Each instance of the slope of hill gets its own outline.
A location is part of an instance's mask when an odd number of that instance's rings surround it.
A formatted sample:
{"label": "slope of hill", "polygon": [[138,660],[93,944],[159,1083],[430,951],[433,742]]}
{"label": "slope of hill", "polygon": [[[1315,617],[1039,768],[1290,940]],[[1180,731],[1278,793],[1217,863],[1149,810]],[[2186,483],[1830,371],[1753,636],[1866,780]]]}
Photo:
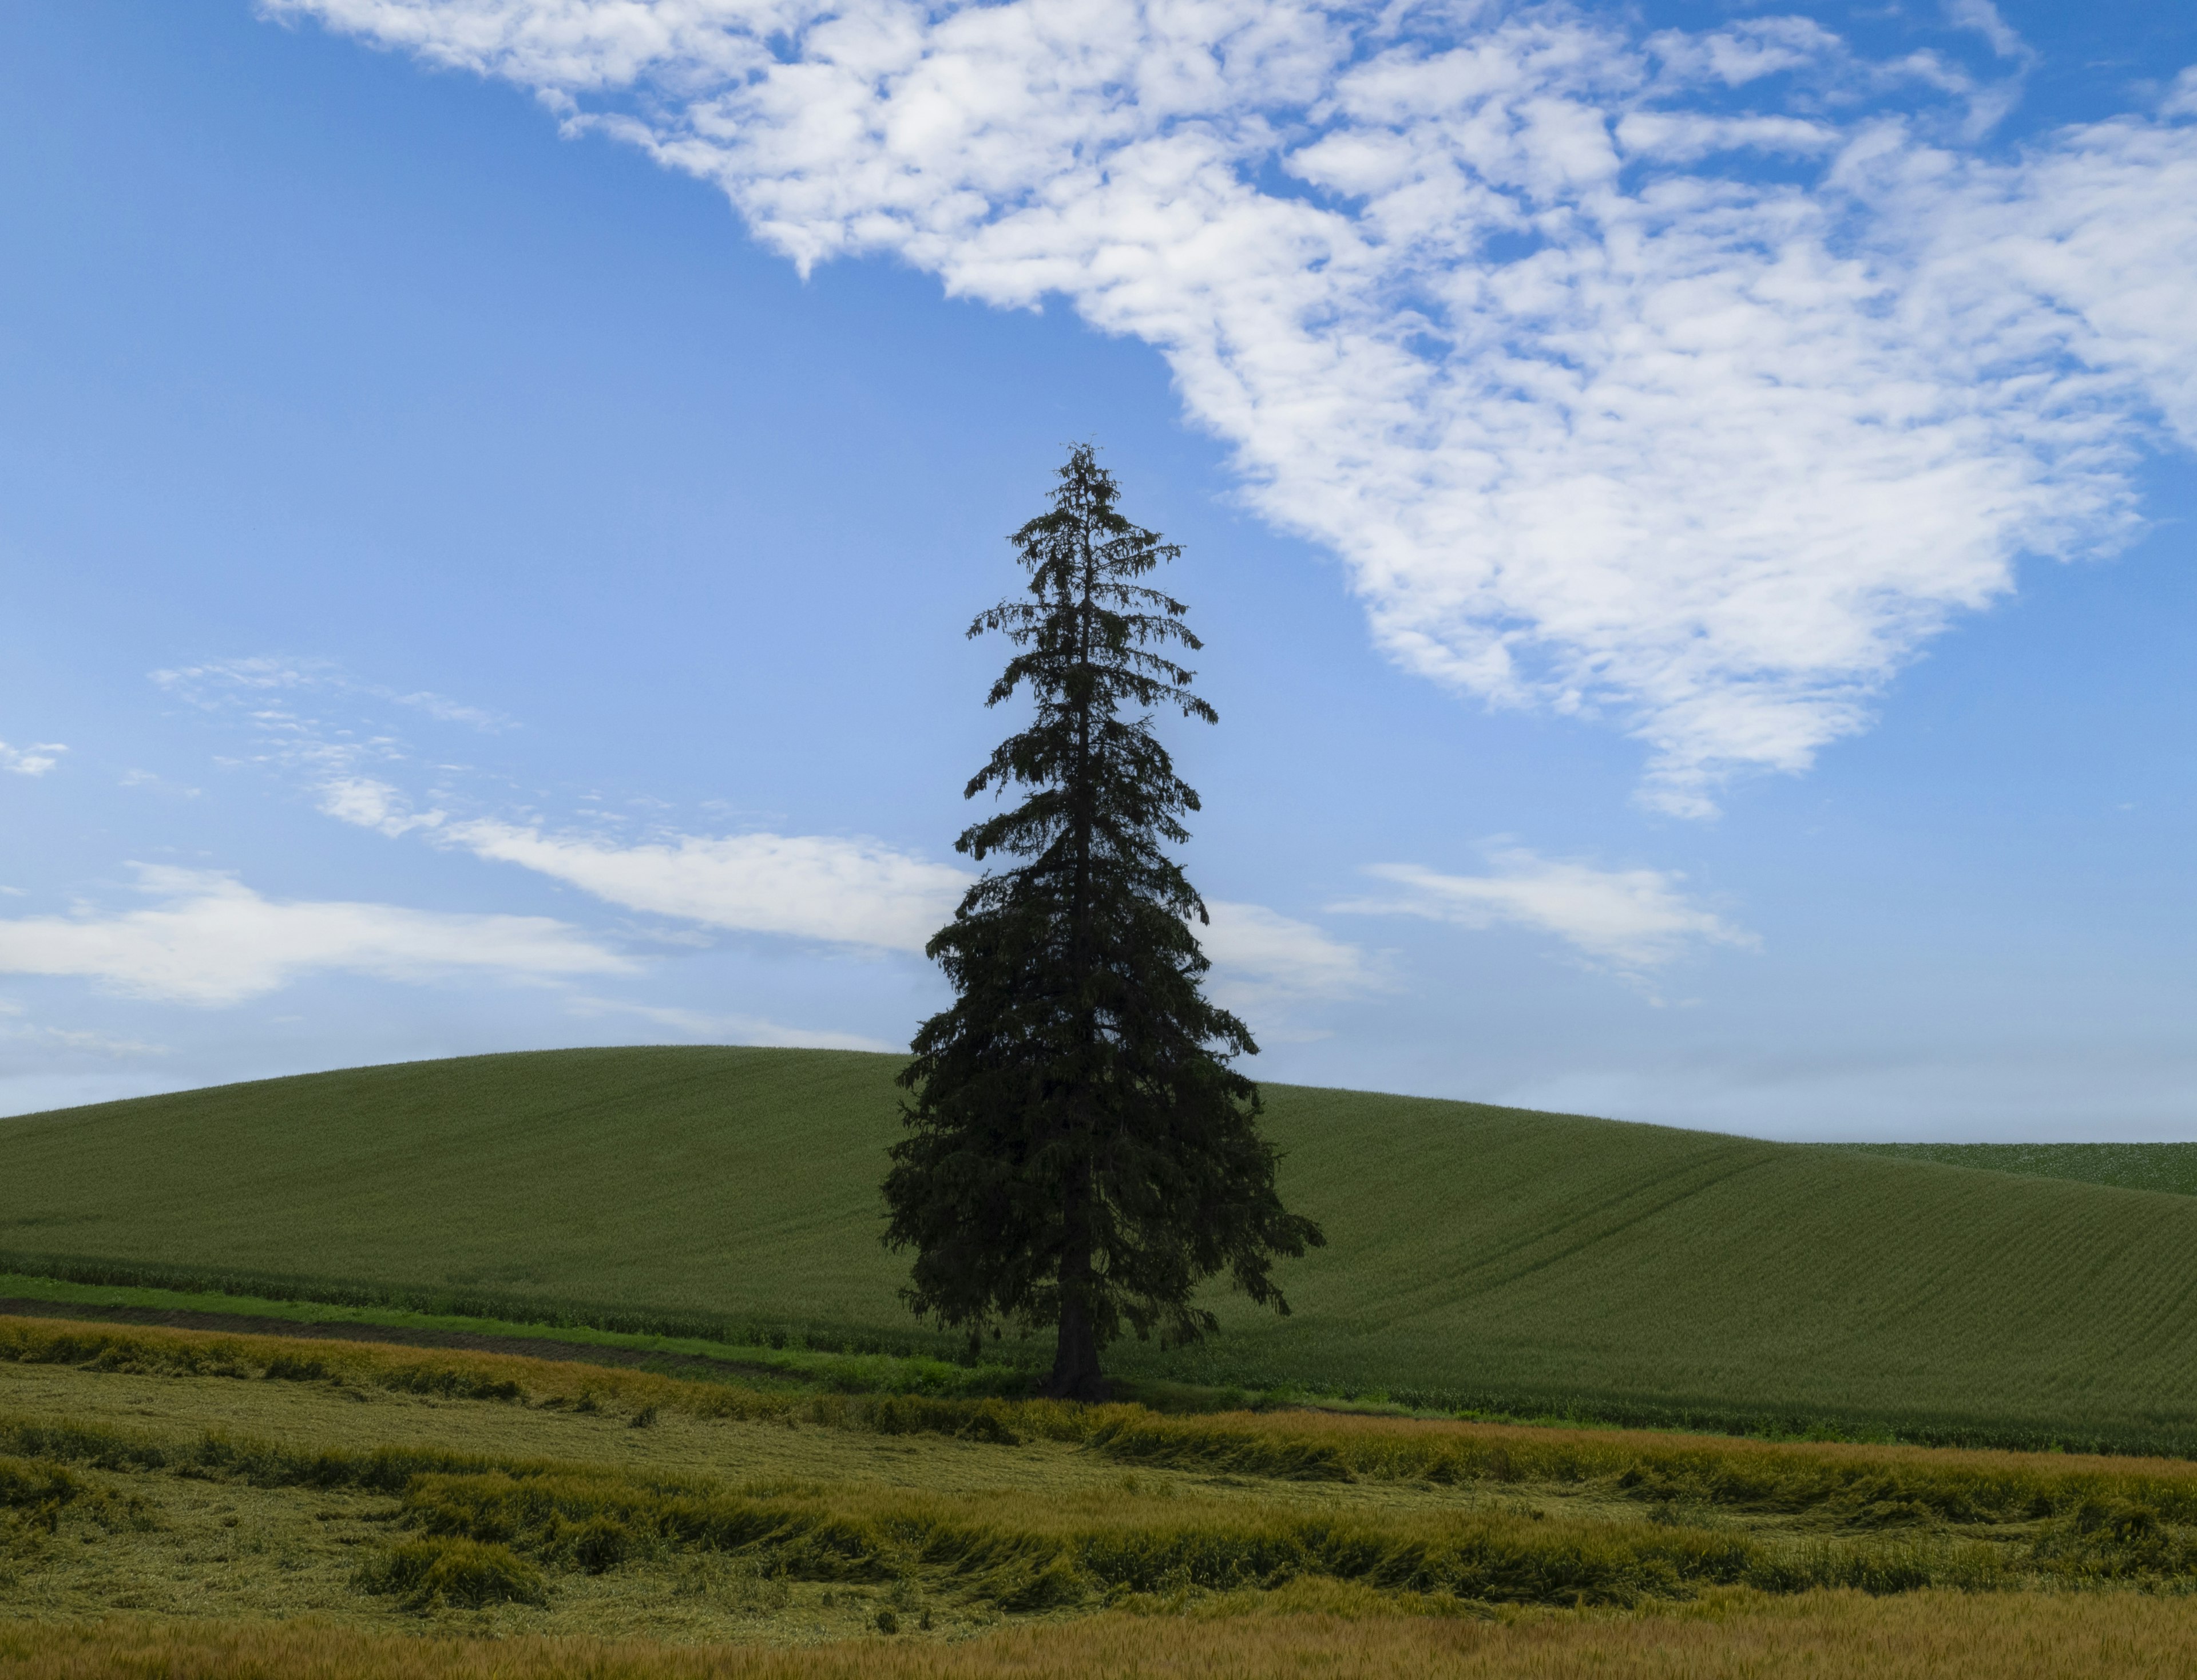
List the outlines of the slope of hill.
{"label": "slope of hill", "polygon": [[1831,1146],[1873,1155],[2197,1196],[2197,1142],[2163,1143],[2023,1144],[1878,1144]]}
{"label": "slope of hill", "polygon": [[[1434,1405],[1585,1409],[1606,1416],[1730,1422],[1750,1417],[2197,1450],[2197,1199],[1659,1127],[1423,1099],[1273,1086],[1267,1091],[1289,1199],[1325,1222],[1330,1246],[1282,1272],[1296,1313],[1278,1321],[1223,1300],[1224,1338],[1184,1355],[1127,1347],[1117,1365],[1197,1381],[1384,1392]],[[877,1183],[895,1127],[894,1057],[836,1052],[674,1047],[544,1052],[351,1070],[0,1120],[0,1249],[548,1301],[577,1300],[917,1342],[895,1297],[903,1264],[879,1247]]]}

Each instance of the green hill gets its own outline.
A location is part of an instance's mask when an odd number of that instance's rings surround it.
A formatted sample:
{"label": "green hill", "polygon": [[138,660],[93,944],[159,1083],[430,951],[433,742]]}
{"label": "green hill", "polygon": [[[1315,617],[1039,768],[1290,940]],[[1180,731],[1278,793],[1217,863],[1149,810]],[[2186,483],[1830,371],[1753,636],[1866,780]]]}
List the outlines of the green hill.
{"label": "green hill", "polygon": [[[1119,1367],[1199,1381],[1388,1393],[1429,1405],[1581,1411],[1637,1421],[1781,1419],[1989,1438],[2197,1447],[2197,1198],[1726,1136],[1426,1099],[1269,1086],[1270,1131],[1286,1150],[1284,1195],[1326,1225],[1330,1247],[1281,1273],[1297,1313],[1281,1322],[1224,1304],[1225,1337],[1187,1355],[1122,1348]],[[902,1264],[879,1247],[876,1185],[895,1127],[894,1057],[837,1052],[676,1047],[562,1051],[389,1066],[243,1085],[0,1121],[0,1248],[54,1263],[103,1260],[209,1277],[291,1278],[294,1290],[446,1294],[548,1312],[561,1301],[910,1346],[921,1341],[895,1300]]]}
{"label": "green hill", "polygon": [[2020,1174],[2197,1196],[2197,1142],[2165,1143],[2030,1144],[1840,1144],[1835,1147],[1870,1154]]}

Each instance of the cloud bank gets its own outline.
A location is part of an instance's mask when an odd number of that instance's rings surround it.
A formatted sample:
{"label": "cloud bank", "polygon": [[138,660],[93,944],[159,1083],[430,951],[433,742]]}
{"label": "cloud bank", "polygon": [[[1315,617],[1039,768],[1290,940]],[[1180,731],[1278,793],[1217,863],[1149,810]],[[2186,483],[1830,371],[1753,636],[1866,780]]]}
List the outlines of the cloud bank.
{"label": "cloud bank", "polygon": [[0,918],[0,973],[85,977],[133,995],[209,1005],[234,1004],[271,992],[308,973],[333,970],[415,982],[468,971],[525,980],[630,972],[635,965],[557,921],[538,917],[432,912],[368,902],[270,901],[224,874],[140,865],[136,885],[156,903],[149,907],[109,914]]}
{"label": "cloud bank", "polygon": [[1611,718],[1649,746],[1649,802],[1700,815],[1734,771],[1803,769],[1825,744],[1864,726],[1872,697],[1931,634],[2009,589],[2017,556],[2108,553],[2134,530],[2133,452],[2148,439],[2197,443],[2197,315],[2177,302],[2197,264],[2197,78],[2186,72],[2158,107],[1995,152],[1983,136],[2016,96],[2029,54],[1985,0],[1962,0],[1944,47],[1872,62],[1807,19],[1761,16],[1701,31],[1647,32],[1630,14],[1532,5],[1359,9],[1282,0],[1025,0],[983,5],[815,0],[262,0],[263,8],[530,89],[574,130],[609,133],[723,189],[759,238],[798,264],[888,252],[940,276],[951,292],[1017,308],[1060,296],[1098,327],[1149,342],[1169,361],[1188,414],[1228,443],[1255,507],[1343,555],[1379,643],[1406,667],[1488,700]]}

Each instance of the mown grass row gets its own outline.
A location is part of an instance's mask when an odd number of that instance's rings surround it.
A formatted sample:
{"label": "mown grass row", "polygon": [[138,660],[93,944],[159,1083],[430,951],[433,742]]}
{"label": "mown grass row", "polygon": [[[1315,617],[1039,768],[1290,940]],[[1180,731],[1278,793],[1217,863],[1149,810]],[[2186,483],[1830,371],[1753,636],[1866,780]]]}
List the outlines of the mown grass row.
{"label": "mown grass row", "polygon": [[449,1285],[426,1286],[356,1281],[309,1274],[0,1248],[0,1272],[85,1285],[414,1313],[439,1318],[495,1321],[513,1326],[594,1330],[618,1335],[707,1341],[735,1347],[877,1357],[965,1367],[963,1344],[915,1330],[895,1336],[815,1322],[745,1317]]}
{"label": "mown grass row", "polygon": [[94,1371],[264,1381],[355,1384],[399,1393],[651,1414],[662,1408],[704,1418],[819,1424],[884,1434],[936,1434],[1012,1442],[1033,1431],[1065,1440],[1081,1428],[1067,1421],[1076,1410],[1047,1403],[942,1398],[913,1393],[802,1393],[687,1381],[656,1373],[498,1353],[446,1352],[385,1344],[347,1342],[0,1317],[0,1363],[66,1365]]}

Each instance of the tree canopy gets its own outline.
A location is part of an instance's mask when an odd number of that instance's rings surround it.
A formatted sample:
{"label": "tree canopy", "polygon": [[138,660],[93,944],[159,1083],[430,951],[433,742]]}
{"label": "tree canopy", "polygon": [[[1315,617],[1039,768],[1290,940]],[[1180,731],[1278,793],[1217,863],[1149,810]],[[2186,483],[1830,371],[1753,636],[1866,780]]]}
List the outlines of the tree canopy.
{"label": "tree canopy", "polygon": [[890,1246],[916,1250],[905,1299],[916,1312],[978,1340],[1010,1324],[1058,1330],[1049,1393],[1070,1399],[1104,1396],[1099,1352],[1127,1330],[1180,1344],[1211,1334],[1218,1321],[1192,1298],[1200,1283],[1224,1271],[1252,1301],[1287,1312],[1272,1263],[1325,1241],[1316,1224],[1284,1208],[1275,1190],[1276,1153],[1258,1131],[1258,1089],[1230,1063],[1257,1050],[1246,1024],[1203,996],[1208,961],[1193,931],[1209,912],[1168,849],[1189,839],[1183,819],[1200,808],[1152,727],[1156,710],[1209,723],[1217,719],[1174,653],[1198,650],[1182,603],[1140,581],[1180,550],[1121,514],[1116,483],[1084,444],[1061,467],[1051,507],[1012,536],[1028,590],[977,617],[968,634],[1003,634],[1016,650],[988,698],[994,706],[1026,692],[1035,713],[969,782],[965,793],[1023,797],[959,836],[956,849],[989,867],[925,948],[953,982],[956,1000],[919,1030],[902,1081],[904,1130],[884,1184]]}

